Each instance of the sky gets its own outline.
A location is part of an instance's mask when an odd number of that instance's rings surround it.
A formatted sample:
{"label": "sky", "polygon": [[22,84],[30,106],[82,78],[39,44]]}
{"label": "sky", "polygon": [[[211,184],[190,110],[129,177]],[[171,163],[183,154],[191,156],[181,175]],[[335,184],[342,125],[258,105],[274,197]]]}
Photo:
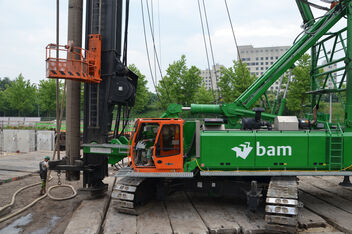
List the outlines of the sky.
{"label": "sky", "polygon": [[[0,0],[0,77],[8,77],[14,80],[21,72],[26,79],[38,84],[40,80],[45,79],[45,48],[47,44],[56,42],[56,0]],[[153,9],[156,48],[163,76],[168,65],[179,59],[184,54],[187,60],[187,66],[194,65],[201,69],[207,69],[207,63],[198,8],[197,0],[149,0],[149,10]],[[238,44],[243,45],[251,45],[255,47],[274,46],[290,46],[301,31],[302,20],[295,0],[249,0],[245,1],[235,0],[227,0]],[[205,0],[215,62],[230,67],[237,55],[230,25],[223,0]],[[141,0],[130,0],[130,15],[128,41],[128,63],[136,65],[147,78],[149,90],[153,91],[145,45],[141,12]],[[68,0],[60,0],[60,44],[67,45],[67,22]],[[154,70],[153,48],[148,19],[145,18],[149,51],[151,57],[152,69]],[[326,4],[318,0],[312,2],[327,6]],[[144,1],[144,12],[147,17],[145,0]],[[160,80],[160,73],[157,72],[157,79]]]}

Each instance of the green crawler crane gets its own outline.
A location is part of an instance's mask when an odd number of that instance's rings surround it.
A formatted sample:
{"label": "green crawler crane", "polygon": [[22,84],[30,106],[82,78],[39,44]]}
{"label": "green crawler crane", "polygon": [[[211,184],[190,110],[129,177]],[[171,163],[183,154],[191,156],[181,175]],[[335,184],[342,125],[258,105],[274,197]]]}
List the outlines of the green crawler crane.
{"label": "green crawler crane", "polygon": [[[281,57],[260,77],[232,103],[207,105],[193,104],[189,107],[174,104],[169,106],[162,118],[152,119],[138,119],[128,147],[129,167],[121,169],[116,176],[124,177],[119,182],[113,193],[114,202],[120,212],[138,214],[138,205],[142,204],[152,197],[163,199],[169,193],[176,190],[205,192],[222,194],[237,193],[244,190],[250,210],[255,210],[260,200],[265,196],[267,229],[271,232],[296,232],[298,211],[297,176],[332,175],[348,176],[352,175],[351,167],[352,163],[352,83],[352,0],[335,1],[326,13],[315,20],[308,1],[296,0],[304,23],[304,31],[289,50]],[[260,108],[252,109],[255,104],[276,81],[310,48],[312,56],[311,78],[311,104],[312,114],[310,119],[299,119],[294,116],[283,116],[273,113],[266,113]],[[327,122],[325,118],[319,118],[318,108],[323,94],[333,92],[339,94],[346,90],[345,116],[343,124]],[[210,117],[201,121],[195,120],[187,121],[179,118],[180,112],[189,111],[193,114],[206,114]],[[146,147],[144,143],[146,132],[152,127],[158,129],[153,139],[152,147]],[[327,82],[333,73],[341,72],[342,76],[339,81],[333,79],[334,89],[326,89]],[[348,25],[336,31],[332,31],[337,23],[343,23],[346,16]],[[154,165],[146,164],[143,160],[148,154],[153,156]],[[342,64],[333,69],[323,70],[330,65]],[[333,44],[331,50],[327,52],[327,45],[329,41]],[[321,57],[325,58],[325,63],[318,63]],[[278,112],[282,114],[282,107]]]}

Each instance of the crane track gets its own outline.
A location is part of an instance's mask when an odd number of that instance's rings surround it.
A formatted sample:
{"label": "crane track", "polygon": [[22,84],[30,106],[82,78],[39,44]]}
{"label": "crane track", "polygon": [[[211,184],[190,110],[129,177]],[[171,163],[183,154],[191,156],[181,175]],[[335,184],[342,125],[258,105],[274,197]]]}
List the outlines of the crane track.
{"label": "crane track", "polygon": [[272,177],[268,188],[266,200],[265,214],[266,228],[270,233],[297,233],[298,202],[298,186],[297,177],[293,176],[287,176],[283,177]]}
{"label": "crane track", "polygon": [[138,208],[150,200],[154,193],[153,193],[152,189],[155,188],[151,185],[151,181],[146,178],[136,177],[122,177],[117,183],[112,193],[111,198],[112,196],[112,201],[116,209],[121,213],[131,214],[134,215],[138,215]]}

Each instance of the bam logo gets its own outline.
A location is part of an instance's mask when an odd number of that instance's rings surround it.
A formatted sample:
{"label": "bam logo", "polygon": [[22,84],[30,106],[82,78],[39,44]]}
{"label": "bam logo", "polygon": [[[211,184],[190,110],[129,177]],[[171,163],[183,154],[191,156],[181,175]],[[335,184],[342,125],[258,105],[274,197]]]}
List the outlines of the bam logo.
{"label": "bam logo", "polygon": [[245,144],[240,144],[240,147],[242,148],[236,147],[232,148],[232,150],[236,152],[236,156],[237,158],[240,157],[244,159],[246,159],[248,155],[249,155],[253,148],[254,147],[250,147],[250,142],[245,142]]}
{"label": "bam logo", "polygon": [[[269,146],[265,147],[260,145],[260,142],[256,142],[256,155],[259,157],[266,155],[269,156],[292,156],[292,147],[290,146]],[[250,146],[250,142],[245,142],[245,144],[240,144],[239,146],[241,147],[235,147],[231,149],[236,152],[236,158],[241,157],[242,159],[246,159],[252,150],[254,148]]]}

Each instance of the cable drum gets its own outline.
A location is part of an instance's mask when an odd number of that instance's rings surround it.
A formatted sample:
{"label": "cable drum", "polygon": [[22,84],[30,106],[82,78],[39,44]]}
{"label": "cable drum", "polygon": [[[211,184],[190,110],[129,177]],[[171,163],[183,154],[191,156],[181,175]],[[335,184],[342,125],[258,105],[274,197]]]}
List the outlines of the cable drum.
{"label": "cable drum", "polygon": [[123,77],[125,78],[120,78],[113,81],[112,84],[112,90],[114,90],[114,91],[110,93],[110,98],[111,102],[115,103],[124,104],[130,105],[131,101],[133,104],[134,100],[134,94],[136,89],[127,78],[128,77]]}

